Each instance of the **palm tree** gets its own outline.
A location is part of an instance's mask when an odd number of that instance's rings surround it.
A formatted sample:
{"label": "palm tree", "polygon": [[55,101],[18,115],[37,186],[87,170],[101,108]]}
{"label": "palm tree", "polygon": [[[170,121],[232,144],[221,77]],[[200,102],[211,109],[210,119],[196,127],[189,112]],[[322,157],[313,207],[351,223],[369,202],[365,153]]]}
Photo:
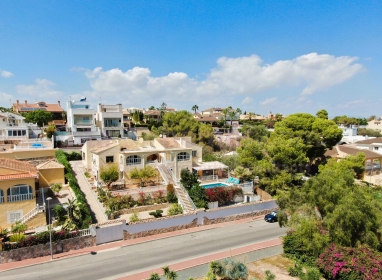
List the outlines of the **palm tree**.
{"label": "palm tree", "polygon": [[167,280],[176,280],[178,278],[178,274],[174,271],[170,270],[171,269],[167,266],[163,267],[162,268],[162,269]]}
{"label": "palm tree", "polygon": [[231,125],[232,127],[233,118],[237,117],[236,116],[236,112],[234,111],[229,111],[228,114],[229,118],[230,116]]}
{"label": "palm tree", "polygon": [[199,109],[197,105],[195,105],[192,107],[192,111],[193,109],[195,114],[196,112],[196,111],[200,110]]}
{"label": "palm tree", "polygon": [[226,121],[228,112],[229,112],[228,108],[226,108],[222,110],[222,114],[224,115],[224,119],[226,123]]}
{"label": "palm tree", "polygon": [[238,115],[242,114],[242,111],[239,107],[238,109],[237,107],[236,112]]}
{"label": "palm tree", "polygon": [[160,280],[161,279],[158,273],[152,273],[150,277],[151,278],[146,279],[149,280]]}

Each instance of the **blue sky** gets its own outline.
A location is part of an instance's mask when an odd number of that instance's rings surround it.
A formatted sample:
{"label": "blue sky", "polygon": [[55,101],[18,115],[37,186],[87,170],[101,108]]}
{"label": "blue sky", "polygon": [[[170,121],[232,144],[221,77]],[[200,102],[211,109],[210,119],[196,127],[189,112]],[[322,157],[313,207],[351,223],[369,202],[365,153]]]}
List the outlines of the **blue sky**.
{"label": "blue sky", "polygon": [[382,1],[141,1],[9,1],[0,1],[0,106],[7,107],[16,100],[60,102],[85,96],[95,104],[99,102],[110,104],[122,103],[124,107],[158,107],[164,101],[171,107],[190,110],[195,103],[201,110],[210,107],[240,107],[243,111],[267,114],[271,111],[276,113],[315,112],[324,107],[332,116],[346,114],[350,116],[367,117],[373,114],[380,116],[382,60]]}

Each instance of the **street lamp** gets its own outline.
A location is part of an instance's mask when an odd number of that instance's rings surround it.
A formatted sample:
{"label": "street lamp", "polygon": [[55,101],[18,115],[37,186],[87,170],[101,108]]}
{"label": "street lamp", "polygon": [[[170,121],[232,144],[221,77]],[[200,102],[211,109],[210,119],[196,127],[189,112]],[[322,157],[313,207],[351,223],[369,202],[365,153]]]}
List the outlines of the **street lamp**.
{"label": "street lamp", "polygon": [[53,198],[49,197],[45,199],[48,201],[48,222],[50,237],[50,250],[51,260],[53,259],[52,242],[52,231],[51,227],[50,223],[51,225],[50,209],[49,204],[50,200],[53,200],[51,199]]}

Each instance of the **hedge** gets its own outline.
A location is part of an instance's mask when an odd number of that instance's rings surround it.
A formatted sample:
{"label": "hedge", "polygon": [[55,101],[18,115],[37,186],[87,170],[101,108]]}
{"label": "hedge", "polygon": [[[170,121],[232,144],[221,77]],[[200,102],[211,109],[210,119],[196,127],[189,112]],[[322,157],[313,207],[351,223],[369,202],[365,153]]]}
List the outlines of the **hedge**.
{"label": "hedge", "polygon": [[[16,243],[6,243],[8,242],[3,243],[3,251],[8,251],[20,248],[32,246],[41,244],[45,244],[50,242],[50,235],[49,231],[45,231],[45,232],[38,233],[34,235],[31,235],[27,237],[23,240]],[[61,240],[68,239],[80,236],[79,232],[77,231],[71,232],[63,230],[61,231],[52,231],[52,242],[56,242]]]}
{"label": "hedge", "polygon": [[56,157],[59,163],[63,164],[65,169],[65,176],[69,184],[75,195],[81,211],[82,215],[82,223],[81,228],[88,228],[92,223],[92,219],[90,214],[91,212],[89,205],[82,191],[79,186],[77,181],[74,175],[73,176],[73,171],[67,157],[68,154],[60,150],[57,150],[55,154]]}

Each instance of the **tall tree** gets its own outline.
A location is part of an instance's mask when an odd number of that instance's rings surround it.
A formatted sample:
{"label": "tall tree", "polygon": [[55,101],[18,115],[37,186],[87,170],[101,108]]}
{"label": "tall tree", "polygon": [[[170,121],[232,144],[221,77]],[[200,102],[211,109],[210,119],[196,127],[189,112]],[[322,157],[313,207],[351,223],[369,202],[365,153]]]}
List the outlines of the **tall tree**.
{"label": "tall tree", "polygon": [[306,155],[309,159],[311,164],[317,158],[322,158],[327,148],[330,149],[339,142],[342,137],[342,130],[340,130],[334,121],[318,118],[310,114],[304,113],[299,113],[290,115],[281,121],[276,123],[274,127],[275,129],[270,138],[276,138],[280,136],[282,137],[278,139],[283,139],[300,138],[306,146]]}
{"label": "tall tree", "polygon": [[252,119],[255,115],[253,112],[249,112],[248,114],[248,118],[251,122]]}
{"label": "tall tree", "polygon": [[231,125],[232,127],[233,119],[236,118],[236,112],[232,110],[228,112],[228,115],[230,119]]}
{"label": "tall tree", "polygon": [[114,182],[118,180],[119,176],[119,173],[118,168],[116,164],[111,164],[107,166],[102,166],[100,172],[100,177],[107,186],[108,188]]}
{"label": "tall tree", "polygon": [[316,115],[319,119],[320,118],[324,119],[328,119],[328,112],[324,109],[320,110],[316,113]]}
{"label": "tall tree", "polygon": [[146,184],[147,180],[158,175],[157,174],[156,170],[153,167],[149,166],[145,166],[144,168],[138,170],[137,168],[134,169],[130,171],[129,175],[131,179],[139,179],[141,182],[141,187],[144,187]]}
{"label": "tall tree", "polygon": [[34,110],[36,111],[29,112],[26,116],[26,122],[29,123],[36,123],[40,128],[44,126],[44,125],[48,125],[49,122],[52,121],[53,116],[52,113],[42,110]]}
{"label": "tall tree", "polygon": [[193,105],[192,109],[194,112],[195,114],[196,112],[197,111],[199,110],[199,108],[197,105]]}

